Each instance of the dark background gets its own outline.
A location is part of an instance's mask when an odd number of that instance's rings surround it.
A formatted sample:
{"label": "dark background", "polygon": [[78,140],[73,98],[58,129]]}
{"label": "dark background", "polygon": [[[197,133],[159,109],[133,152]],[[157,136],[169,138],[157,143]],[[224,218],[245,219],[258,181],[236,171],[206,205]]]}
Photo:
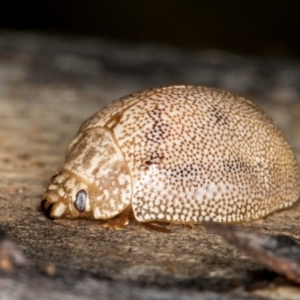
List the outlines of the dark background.
{"label": "dark background", "polygon": [[252,0],[248,1],[234,0],[130,0],[112,0],[108,1],[98,0],[45,0],[41,1],[33,0],[20,2],[5,2],[6,9],[1,8],[0,29],[9,29],[44,31],[54,34],[65,34],[95,36],[112,40],[120,40],[137,43],[142,42],[157,42],[163,44],[200,49],[205,48],[214,48],[247,54],[272,55],[287,56],[300,58],[300,0]]}

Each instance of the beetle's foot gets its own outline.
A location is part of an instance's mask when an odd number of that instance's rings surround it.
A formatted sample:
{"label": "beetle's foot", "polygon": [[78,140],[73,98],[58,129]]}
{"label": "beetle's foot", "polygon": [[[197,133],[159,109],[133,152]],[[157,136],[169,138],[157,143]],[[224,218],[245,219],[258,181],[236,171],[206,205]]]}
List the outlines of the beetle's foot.
{"label": "beetle's foot", "polygon": [[111,230],[112,229],[119,230],[125,228],[123,227],[129,224],[129,220],[128,216],[121,215],[113,219],[109,219],[105,224],[103,224],[104,227]]}

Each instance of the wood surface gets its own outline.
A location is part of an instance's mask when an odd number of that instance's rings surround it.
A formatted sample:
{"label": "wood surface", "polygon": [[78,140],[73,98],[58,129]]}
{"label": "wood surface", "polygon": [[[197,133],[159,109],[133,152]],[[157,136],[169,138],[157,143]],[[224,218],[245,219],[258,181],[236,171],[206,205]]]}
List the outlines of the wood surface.
{"label": "wood surface", "polygon": [[[300,287],[269,269],[227,243],[218,235],[207,232],[203,226],[168,225],[169,233],[156,232],[133,221],[122,230],[106,230],[100,221],[78,220],[67,221],[63,220],[51,221],[44,216],[39,207],[41,197],[51,176],[61,167],[67,146],[84,120],[111,101],[134,91],[154,86],[170,84],[192,84],[219,87],[249,98],[262,107],[275,121],[291,142],[299,160],[300,156],[300,65],[298,61],[253,57],[246,57],[213,51],[186,51],[150,45],[115,44],[97,40],[69,37],[46,36],[38,34],[2,31],[0,37],[0,227],[16,244],[29,262],[21,266],[2,267],[0,274],[1,299],[236,299],[264,299],[274,297],[278,299],[289,299],[300,293]],[[272,215],[262,220],[236,225],[242,228],[254,229],[271,234],[284,234],[300,241],[300,205],[296,204],[293,208]]]}

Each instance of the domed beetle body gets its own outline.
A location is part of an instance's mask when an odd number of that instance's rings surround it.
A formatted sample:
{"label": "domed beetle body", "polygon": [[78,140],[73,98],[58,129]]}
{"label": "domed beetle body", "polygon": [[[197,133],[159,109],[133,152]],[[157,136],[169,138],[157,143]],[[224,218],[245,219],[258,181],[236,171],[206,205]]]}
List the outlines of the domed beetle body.
{"label": "domed beetle body", "polygon": [[241,222],[261,218],[277,210],[289,207],[298,200],[300,193],[300,177],[298,164],[288,143],[269,117],[250,101],[220,90],[205,87],[187,86],[169,86],[146,90],[125,97],[111,104],[98,112],[82,125],[77,135],[68,148],[65,164],[60,172],[52,178],[42,201],[42,207],[51,218],[69,218],[84,217],[98,219],[110,219],[131,208],[137,221],[141,222],[158,221],[181,223],[200,223],[204,221],[229,222]]}

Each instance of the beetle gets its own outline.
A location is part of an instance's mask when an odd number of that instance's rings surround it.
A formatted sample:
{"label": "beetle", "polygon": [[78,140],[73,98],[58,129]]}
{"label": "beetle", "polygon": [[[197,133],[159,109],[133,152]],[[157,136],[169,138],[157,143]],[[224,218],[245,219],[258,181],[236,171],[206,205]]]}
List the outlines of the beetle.
{"label": "beetle", "polygon": [[[95,114],[84,123],[68,148],[65,163],[60,172],[51,179],[47,190],[42,199],[41,206],[50,218],[71,218],[82,217],[108,220],[131,211],[138,222],[160,221],[175,223],[200,223],[204,221],[229,222],[242,222],[262,218],[275,211],[292,206],[300,197],[300,174],[298,164],[289,144],[281,132],[264,112],[250,101],[227,92],[213,88],[193,86],[169,86],[150,89],[132,94],[114,102]],[[128,223],[128,218],[124,219],[122,226]]]}

